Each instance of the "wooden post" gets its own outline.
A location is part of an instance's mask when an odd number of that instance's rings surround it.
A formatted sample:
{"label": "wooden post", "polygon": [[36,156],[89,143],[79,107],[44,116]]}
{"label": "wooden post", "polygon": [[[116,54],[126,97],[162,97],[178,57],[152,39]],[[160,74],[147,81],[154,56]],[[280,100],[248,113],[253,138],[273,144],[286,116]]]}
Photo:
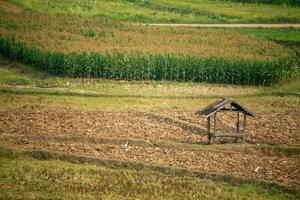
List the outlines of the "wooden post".
{"label": "wooden post", "polygon": [[209,145],[211,140],[210,127],[210,115],[207,119],[207,127],[208,139],[208,143]]}
{"label": "wooden post", "polygon": [[214,135],[216,133],[217,121],[217,111],[214,115]]}
{"label": "wooden post", "polygon": [[244,118],[243,131],[244,133],[246,130],[246,116],[247,116],[245,112],[244,113]]}
{"label": "wooden post", "polygon": [[[239,119],[239,110],[237,113],[237,125],[236,129],[238,129],[236,131],[238,135],[240,132],[240,126],[239,122],[240,124]],[[236,137],[235,140],[236,143],[238,141],[238,137]]]}
{"label": "wooden post", "polygon": [[216,130],[217,126],[217,112],[215,112],[214,115],[214,135],[211,135],[212,143],[214,143],[215,139]]}
{"label": "wooden post", "polygon": [[244,112],[243,115],[244,115],[243,126],[243,132],[242,130],[243,134],[242,140],[243,142],[245,138],[246,124],[246,112]]}
{"label": "wooden post", "polygon": [[239,117],[239,112],[237,112],[237,133],[241,132],[240,131]]}

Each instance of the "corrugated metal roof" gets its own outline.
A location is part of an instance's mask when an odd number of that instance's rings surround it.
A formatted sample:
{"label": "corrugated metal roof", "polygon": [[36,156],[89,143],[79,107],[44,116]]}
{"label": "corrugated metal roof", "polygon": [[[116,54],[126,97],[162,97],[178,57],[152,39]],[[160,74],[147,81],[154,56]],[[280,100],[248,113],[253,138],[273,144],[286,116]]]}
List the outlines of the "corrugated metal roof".
{"label": "corrugated metal roof", "polygon": [[220,98],[222,99],[219,99],[213,103],[209,105],[203,109],[195,113],[202,116],[208,117],[218,111],[223,109],[224,108],[228,105],[230,105],[235,108],[235,109],[245,113],[247,113],[245,114],[254,117],[258,116],[257,115],[246,108],[237,102],[235,101],[224,98]]}

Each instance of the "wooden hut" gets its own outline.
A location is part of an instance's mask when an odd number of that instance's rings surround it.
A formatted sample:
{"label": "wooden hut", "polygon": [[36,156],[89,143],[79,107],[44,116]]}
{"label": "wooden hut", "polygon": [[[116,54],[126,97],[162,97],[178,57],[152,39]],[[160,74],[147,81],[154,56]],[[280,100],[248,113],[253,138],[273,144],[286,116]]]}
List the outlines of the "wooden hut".
{"label": "wooden hut", "polygon": [[[216,137],[235,137],[236,139],[240,138],[244,138],[244,134],[246,129],[246,122],[247,116],[253,117],[257,117],[257,114],[254,113],[237,102],[233,100],[225,99],[227,98],[222,98],[209,105],[203,109],[197,112],[196,113],[196,114],[207,118],[207,130],[208,142],[210,145],[212,139]],[[216,131],[217,125],[217,113],[220,112],[236,112],[237,120],[236,127],[236,131],[231,133]],[[242,113],[243,117],[242,123],[243,127],[240,126],[241,122],[240,121],[240,113],[241,115]],[[213,128],[212,130],[211,123],[211,117],[212,115],[214,119]]]}

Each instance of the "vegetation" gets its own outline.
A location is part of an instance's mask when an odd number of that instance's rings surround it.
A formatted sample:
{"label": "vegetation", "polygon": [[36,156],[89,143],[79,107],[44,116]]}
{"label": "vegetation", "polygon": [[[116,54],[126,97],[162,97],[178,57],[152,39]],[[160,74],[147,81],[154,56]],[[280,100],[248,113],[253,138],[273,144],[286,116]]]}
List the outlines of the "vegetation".
{"label": "vegetation", "polygon": [[[101,16],[109,19],[125,21],[140,22],[153,22],[176,23],[263,23],[286,22],[299,22],[300,16],[298,7],[291,7],[283,5],[276,6],[274,5],[252,4],[247,4],[227,1],[215,0],[217,1],[201,0],[184,1],[176,0],[121,0],[109,1],[105,0],[89,1],[47,0],[48,1],[30,0],[9,0],[25,8],[29,8],[41,12],[46,12],[64,15],[68,14],[86,16]],[[294,2],[293,0],[289,0],[290,3]],[[279,1],[283,2],[285,0],[278,0]]]}
{"label": "vegetation", "polygon": [[[291,144],[295,144],[294,137],[300,105],[299,69],[300,53],[296,46],[299,41],[299,29],[219,29],[137,26],[127,22],[192,23],[247,23],[300,22],[299,7],[286,5],[249,4],[226,1],[191,0],[187,1],[169,0],[151,1],[129,0],[99,1],[39,0],[0,0],[0,113],[6,128],[2,129],[0,153],[0,199],[184,199],[297,199],[297,194],[266,185],[236,183],[232,181],[224,182],[207,179],[202,179],[186,174],[165,173],[147,169],[133,169],[97,164],[85,163],[83,158],[80,164],[51,159],[42,153],[35,159],[17,150],[6,150],[6,146],[21,148],[40,148],[41,140],[45,141],[45,149],[70,152],[69,147],[80,148],[85,156],[89,147],[94,149],[97,144],[81,141],[93,137],[88,126],[95,123],[89,120],[82,128],[68,124],[68,120],[74,122],[66,115],[74,113],[81,123],[88,110],[99,111],[135,111],[164,113],[172,109],[173,115],[178,114],[186,121],[190,120],[186,113],[191,113],[220,97],[235,99],[264,116],[274,116],[275,123],[263,123],[263,127],[268,133],[277,130],[269,138],[276,136],[291,138]],[[202,151],[214,152],[212,162],[219,158],[223,158],[225,151],[239,152],[243,165],[235,165],[241,168],[249,164],[249,155],[258,160],[251,172],[259,181],[273,173],[265,164],[272,165],[277,158],[297,164],[298,146],[263,146],[266,139],[251,144],[221,147],[186,143],[174,143],[174,153],[178,152],[176,148],[194,147]],[[154,150],[152,155],[158,150],[169,159],[178,159],[178,164],[187,161],[171,156],[154,142],[149,149],[149,140],[145,141],[146,146],[138,146],[142,153]],[[150,128],[149,135],[161,134],[166,130],[155,132],[158,124],[146,121]],[[109,119],[99,119],[110,124],[106,128],[118,138],[112,129],[115,124],[109,120],[115,118],[113,113]],[[123,127],[128,125],[121,116],[115,122],[122,124],[117,129],[124,133]],[[11,113],[25,109],[25,113],[21,120]],[[61,110],[66,116],[50,115],[51,110]],[[119,143],[114,144],[104,141],[103,146],[121,148]],[[283,125],[293,124],[283,135],[281,130]],[[287,184],[296,180],[291,175],[295,170],[290,170]],[[238,169],[232,173],[242,177],[243,170]],[[79,133],[66,134],[70,127]],[[283,185],[280,175],[278,179],[269,178]],[[165,124],[166,128],[181,128]],[[142,162],[134,159],[127,162]],[[209,84],[204,82],[219,83],[224,84]],[[52,121],[59,122],[57,127]],[[119,138],[122,143],[127,139]],[[187,155],[182,151],[183,159]],[[33,114],[26,114],[27,110]],[[142,117],[137,116],[139,122]],[[143,137],[138,130],[139,137]],[[48,129],[53,125],[53,130]]]}
{"label": "vegetation", "polygon": [[[275,83],[284,78],[292,76],[299,62],[298,53],[293,53],[291,49],[282,46],[270,41],[265,41],[236,33],[210,29],[147,27],[129,25],[113,21],[106,20],[100,17],[82,17],[76,16],[43,14],[29,10],[13,12],[2,10],[0,24],[0,53],[9,57],[37,67],[53,74],[74,77],[84,77],[109,78],[131,80],[168,80],[251,85],[267,85]],[[57,5],[68,5],[69,1],[61,4],[55,1],[45,4],[50,9]],[[39,1],[23,1],[27,6],[39,4]],[[50,20],[54,23],[44,23]],[[291,29],[288,34],[294,34]]]}
{"label": "vegetation", "polygon": [[225,31],[229,33],[233,31],[240,34],[250,35],[259,38],[275,42],[282,45],[292,47],[296,47],[296,48],[300,46],[300,29],[286,29],[288,28],[282,29],[246,29],[239,28],[235,29],[219,29],[219,31]]}
{"label": "vegetation", "polygon": [[266,4],[281,5],[296,6],[300,6],[300,1],[298,0],[230,0],[234,2],[251,3],[259,3]]}
{"label": "vegetation", "polygon": [[244,104],[248,107],[258,112],[278,111],[283,112],[300,112],[300,102],[299,95],[300,89],[298,79],[299,75],[289,82],[280,81],[282,82],[271,87],[238,86],[214,84],[196,83],[187,83],[163,81],[119,81],[104,79],[94,79],[90,78],[80,79],[67,78],[51,75],[30,66],[9,60],[2,57],[0,60],[0,109],[22,109],[26,108],[41,109],[58,109],[66,110],[70,109],[81,110],[118,110],[135,109],[139,110],[152,109],[178,109],[197,110],[213,101],[217,98],[225,97],[235,99]]}
{"label": "vegetation", "polygon": [[[30,11],[22,11],[24,12],[15,14],[0,12],[0,36],[5,38],[10,37],[14,37],[24,44],[50,51],[77,52],[99,52],[104,53],[116,51],[126,54],[138,53],[153,54],[170,54],[191,55],[199,57],[217,57],[233,59],[241,59],[270,60],[280,57],[288,57],[290,53],[289,49],[283,47],[273,42],[266,41],[245,35],[238,34],[234,32],[222,32],[217,29],[180,28],[139,26],[132,25],[111,21],[107,21],[100,17],[92,17],[92,18],[73,16],[55,16],[47,14],[42,14]],[[295,31],[287,30],[285,35],[296,35]],[[267,35],[271,30],[266,30]],[[54,23],[44,23],[50,21]]]}
{"label": "vegetation", "polygon": [[186,81],[235,84],[248,85],[257,85],[259,84],[266,85],[277,82],[283,78],[292,76],[298,65],[299,59],[297,54],[294,59],[288,60],[278,60],[261,62],[244,60],[232,61],[216,58],[208,58],[204,59],[191,56],[161,55],[152,55],[134,54],[127,56],[118,52],[111,54],[105,54],[93,53],[89,54],[83,53],[76,53],[68,54],[60,52],[47,52],[33,47],[29,47],[17,42],[13,39],[0,39],[0,54],[30,64],[56,75],[64,75],[72,77],[85,77],[108,78],[132,80],[167,80]]}
{"label": "vegetation", "polygon": [[134,198],[143,199],[227,199],[231,198],[256,199],[262,200],[267,199],[297,199],[294,195],[279,191],[278,189],[272,188],[264,189],[253,184],[245,184],[238,186],[234,186],[224,183],[215,183],[209,180],[185,176],[170,176],[152,171],[141,171],[121,169],[111,169],[107,167],[88,164],[72,164],[67,162],[54,160],[41,161],[30,158],[17,153],[11,153],[1,148],[0,155],[0,199],[19,199],[23,198],[38,199],[97,199],[101,198],[110,199],[130,199]]}
{"label": "vegetation", "polygon": [[[14,110],[30,109],[46,113],[52,110],[67,110],[71,112],[75,110],[93,110],[97,111],[131,109],[135,110],[172,109],[181,109],[192,111],[199,109],[219,97],[224,96],[238,100],[257,112],[266,112],[271,111],[291,113],[300,113],[299,84],[299,80],[295,79],[292,83],[279,85],[270,88],[226,85],[220,85],[153,81],[121,81],[97,79],[77,79],[58,77],[24,64],[1,57],[0,61],[0,110],[7,112]],[[253,184],[238,184],[232,185],[228,183],[220,182],[183,175],[166,174],[155,171],[105,167],[101,165],[95,165],[83,163],[77,164],[55,160],[47,160],[47,155],[40,157],[43,161],[30,158],[16,152],[6,152],[2,147],[0,151],[0,199],[97,199],[101,198],[108,199],[131,199],[135,198],[144,199],[232,199],[298,199],[295,194],[282,191],[272,187],[263,187]],[[254,145],[261,149],[263,145]],[[232,146],[227,146],[228,150],[232,150]],[[276,91],[283,92],[276,96]]]}
{"label": "vegetation", "polygon": [[232,29],[221,29],[221,30],[229,32],[232,31],[242,34],[254,36],[258,38],[260,38],[273,41],[286,42],[294,43],[296,44],[300,42],[300,29],[290,29],[286,28],[278,29],[263,28],[257,29],[247,29],[239,28],[236,28]]}
{"label": "vegetation", "polygon": [[[140,27],[108,21],[101,21],[97,18],[84,18],[73,16],[55,16],[36,13],[29,11],[23,11],[22,14],[1,13],[2,19],[0,26],[1,37],[0,42],[1,54],[35,66],[53,74],[74,77],[86,77],[109,78],[131,80],[168,80],[253,85],[267,85],[277,82],[283,78],[292,76],[299,60],[297,56],[293,56],[291,50],[271,42],[237,34],[233,32],[227,33],[211,29],[173,28]],[[44,21],[54,21],[50,24]]]}

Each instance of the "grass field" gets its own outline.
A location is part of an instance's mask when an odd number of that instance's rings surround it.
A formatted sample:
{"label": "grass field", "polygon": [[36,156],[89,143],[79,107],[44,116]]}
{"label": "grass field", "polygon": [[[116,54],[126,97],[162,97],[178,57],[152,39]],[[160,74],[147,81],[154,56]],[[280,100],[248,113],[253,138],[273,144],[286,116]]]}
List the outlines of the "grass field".
{"label": "grass field", "polygon": [[[152,171],[140,171],[127,169],[113,169],[106,167],[89,164],[72,164],[67,162],[52,160],[47,160],[43,161],[16,154],[9,154],[1,148],[0,159],[0,199],[18,199],[22,198],[29,199],[97,199],[177,199],[241,199],[257,199],[261,200],[268,199],[296,199],[296,196],[280,191],[275,188],[266,189],[252,184],[242,184],[238,186],[234,186],[223,182],[215,183],[209,180],[186,176],[170,176]],[[60,192],[57,194],[58,188]]]}
{"label": "grass field", "polygon": [[[230,31],[225,30],[185,28],[146,27],[125,24],[111,20],[107,21],[96,17],[84,17],[69,15],[58,15],[44,14],[27,9],[23,10],[13,5],[8,4],[19,11],[13,11],[7,7],[1,12],[2,20],[0,28],[1,38],[1,54],[41,68],[51,73],[74,77],[91,77],[133,80],[168,80],[249,85],[269,85],[293,76],[299,61],[299,54],[295,48],[280,45],[273,41],[255,37],[256,35],[252,32],[237,34],[238,29]],[[288,35],[295,40],[298,35],[298,30],[285,29],[272,35],[272,40],[281,41]],[[266,36],[273,30],[262,30]],[[45,23],[45,21],[51,21],[56,23]],[[254,30],[254,32],[261,32],[261,30]],[[76,23],[71,22],[76,19]]]}
{"label": "grass field", "polygon": [[[188,1],[165,0],[161,1],[101,1],[72,1],[10,0],[0,2],[0,199],[262,199],[299,199],[300,193],[300,123],[299,30],[294,28],[270,29],[159,27],[135,25],[130,22],[195,23],[299,23],[299,6],[289,2],[260,0],[249,2],[192,0]],[[236,100],[257,114],[257,118],[248,117],[243,139],[231,138],[215,138],[212,145],[207,145],[207,120],[194,113],[217,99],[225,97]],[[236,114],[219,113],[217,130],[231,132],[236,130]]]}
{"label": "grass field", "polygon": [[[37,70],[30,66],[18,63],[2,57],[0,61],[0,82],[6,89],[2,92],[6,91],[13,96],[2,96],[2,106],[25,106],[28,104],[33,104],[39,107],[47,106],[44,108],[60,106],[63,110],[69,107],[74,108],[85,108],[89,110],[102,109],[114,110],[118,109],[137,108],[145,108],[149,109],[162,108],[186,108],[197,109],[199,106],[204,105],[216,98],[220,98],[224,96],[235,98],[247,103],[249,106],[259,110],[274,110],[278,109],[284,111],[287,107],[281,106],[282,101],[290,101],[291,106],[289,110],[299,110],[299,94],[300,90],[298,76],[291,81],[283,81],[279,84],[269,87],[239,86],[189,83],[181,83],[166,81],[159,82],[151,81],[123,81],[119,82],[106,79],[94,79],[90,78],[84,79],[75,79],[49,75],[48,73]],[[20,88],[22,95],[18,97],[18,86],[26,86],[29,88]],[[9,89],[10,85],[17,86],[13,89]],[[253,98],[257,99],[255,103],[251,102]],[[43,86],[50,88],[39,88]],[[85,96],[91,98],[84,98]]]}
{"label": "grass field", "polygon": [[224,29],[226,30],[223,30],[228,32],[233,31],[241,34],[250,35],[259,38],[271,41],[274,41],[280,44],[288,46],[294,46],[299,47],[300,41],[300,33],[299,29],[244,29],[240,28],[238,29]]}
{"label": "grass field", "polygon": [[128,0],[122,0],[108,1],[104,0],[98,1],[83,1],[79,2],[69,1],[50,1],[28,0],[24,1],[16,0],[10,0],[25,8],[29,8],[41,12],[48,12],[63,15],[67,14],[85,16],[99,16],[115,20],[138,22],[153,22],[176,23],[258,23],[299,22],[299,7],[291,7],[287,5],[277,5],[251,4],[217,0],[215,1],[203,0],[197,1],[193,0],[189,1],[167,0],[160,1],[154,0],[150,1]]}
{"label": "grass field", "polygon": [[280,5],[296,6],[300,6],[300,2],[296,0],[230,0],[234,2],[250,3],[263,4]]}
{"label": "grass field", "polygon": [[[19,41],[28,45],[40,48],[44,50],[51,51],[76,52],[109,52],[116,51],[121,53],[130,54],[135,52],[149,54],[164,54],[193,55],[203,57],[220,57],[234,59],[253,59],[260,60],[273,59],[277,57],[284,57],[289,55],[289,50],[271,42],[244,35],[237,34],[232,31],[228,34],[212,29],[153,27],[134,26],[113,21],[104,21],[100,19],[71,16],[55,16],[24,10],[21,13],[1,12],[1,21],[0,32],[2,37],[14,36]],[[286,34],[294,38],[298,38],[298,31],[286,30]],[[263,30],[267,35],[271,30]],[[52,21],[53,23],[45,23],[45,21]],[[285,36],[280,33],[276,35]],[[74,19],[77,23],[72,23]]]}

